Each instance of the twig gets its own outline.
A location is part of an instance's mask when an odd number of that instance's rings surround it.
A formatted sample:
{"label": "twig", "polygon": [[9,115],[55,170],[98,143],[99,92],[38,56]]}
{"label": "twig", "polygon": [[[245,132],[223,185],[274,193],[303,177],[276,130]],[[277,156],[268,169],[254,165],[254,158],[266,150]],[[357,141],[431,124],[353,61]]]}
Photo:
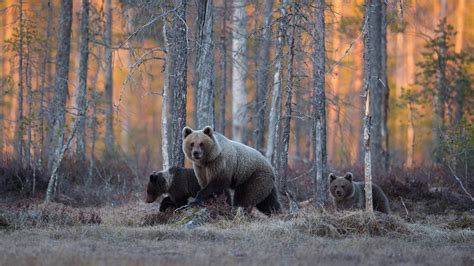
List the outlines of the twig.
{"label": "twig", "polygon": [[409,215],[409,213],[407,208],[404,202],[402,197],[400,195],[400,199],[403,206],[405,210],[407,218]]}

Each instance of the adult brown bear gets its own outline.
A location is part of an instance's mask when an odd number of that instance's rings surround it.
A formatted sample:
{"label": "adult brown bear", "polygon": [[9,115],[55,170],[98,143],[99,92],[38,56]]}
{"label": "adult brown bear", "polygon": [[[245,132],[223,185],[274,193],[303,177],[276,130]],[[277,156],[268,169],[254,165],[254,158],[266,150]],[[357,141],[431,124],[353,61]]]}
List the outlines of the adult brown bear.
{"label": "adult brown bear", "polygon": [[258,210],[268,215],[275,212],[279,212],[281,208],[274,183],[275,176],[272,166],[265,157],[256,150],[243,144],[228,139],[224,136],[216,132],[209,126],[201,130],[194,130],[188,127],[183,128],[183,150],[187,158],[192,161],[194,170],[201,188],[191,205],[199,204],[205,198],[217,192],[230,189],[234,190],[233,205],[240,206],[246,208],[257,207]]}

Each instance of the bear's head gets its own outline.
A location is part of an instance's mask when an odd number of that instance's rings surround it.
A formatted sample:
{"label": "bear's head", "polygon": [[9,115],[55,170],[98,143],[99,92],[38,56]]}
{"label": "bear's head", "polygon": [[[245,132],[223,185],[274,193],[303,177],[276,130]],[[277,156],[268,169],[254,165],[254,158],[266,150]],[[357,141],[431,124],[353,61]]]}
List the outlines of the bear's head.
{"label": "bear's head", "polygon": [[330,192],[332,196],[336,199],[343,199],[352,195],[353,193],[353,185],[352,183],[353,177],[352,173],[348,172],[343,176],[339,176],[339,177],[332,173],[329,174],[330,186]]}
{"label": "bear's head", "polygon": [[166,193],[167,193],[168,188],[167,187],[167,182],[165,177],[166,171],[160,171],[158,172],[154,172],[150,175],[149,180],[147,187],[147,198],[145,202],[150,203],[154,202],[157,198]]}
{"label": "bear's head", "polygon": [[217,144],[213,135],[214,133],[212,127],[208,126],[201,130],[194,130],[188,127],[184,127],[182,131],[183,141],[183,151],[187,158],[194,162],[205,162],[215,156],[218,149]]}

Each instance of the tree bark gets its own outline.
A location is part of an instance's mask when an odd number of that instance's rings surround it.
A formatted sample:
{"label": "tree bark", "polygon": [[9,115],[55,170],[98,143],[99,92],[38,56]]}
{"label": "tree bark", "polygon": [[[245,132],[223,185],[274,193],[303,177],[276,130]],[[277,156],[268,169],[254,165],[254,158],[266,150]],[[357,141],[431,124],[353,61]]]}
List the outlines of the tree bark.
{"label": "tree bark", "polygon": [[232,68],[232,133],[234,141],[245,143],[247,142],[246,136],[247,116],[247,90],[246,86],[247,66],[247,33],[246,29],[247,21],[247,16],[245,10],[246,4],[246,0],[236,0],[233,2],[234,8],[232,26],[233,30],[232,35],[232,57],[233,61]]}
{"label": "tree bark", "polygon": [[294,44],[295,42],[295,33],[297,25],[297,21],[299,14],[299,7],[297,3],[291,3],[293,13],[288,22],[290,29],[288,33],[288,56],[287,65],[286,88],[285,110],[282,128],[282,138],[280,144],[281,150],[279,150],[279,161],[278,165],[279,169],[279,190],[281,194],[287,193],[287,179],[289,171],[288,167],[289,145],[291,124],[292,108],[293,86],[293,71],[294,73],[293,65],[295,50]]}
{"label": "tree bark", "polygon": [[[57,156],[63,145],[65,126],[66,103],[68,92],[69,57],[70,53],[71,32],[73,0],[61,0],[59,31],[56,60],[56,74],[54,94],[54,98],[50,110],[50,120],[49,124],[51,128],[49,133],[50,153],[48,164],[48,173],[51,173],[53,165],[53,161],[55,161]],[[51,179],[50,182],[55,180]]]}
{"label": "tree bark", "polygon": [[225,134],[226,122],[225,114],[227,85],[227,36],[226,38],[227,32],[226,26],[227,18],[227,1],[224,1],[223,13],[222,18],[221,41],[221,52],[220,56],[221,76],[221,84],[219,94],[219,117],[220,119],[218,132]]}
{"label": "tree bark", "polygon": [[313,177],[315,204],[319,206],[327,200],[327,159],[326,136],[326,107],[325,84],[326,46],[325,48],[325,15],[324,17],[325,4],[325,0],[317,0],[316,5],[316,22],[313,35],[314,41],[314,46],[312,55],[313,67],[313,128],[312,132],[313,144]]}
{"label": "tree bark", "polygon": [[466,9],[465,11],[466,0],[458,0],[458,3],[456,13],[456,33],[457,31],[455,42],[455,51],[456,53],[460,53],[462,49],[463,45],[464,27],[464,20]]}
{"label": "tree bark", "polygon": [[256,93],[254,105],[255,114],[254,133],[254,148],[263,153],[265,127],[266,99],[268,85],[270,52],[272,32],[271,27],[271,22],[273,10],[273,1],[264,1],[263,20],[261,34],[258,45],[258,54],[256,80]]}
{"label": "tree bark", "polygon": [[389,100],[389,84],[387,76],[387,6],[386,1],[381,1],[381,44],[381,59],[380,78],[382,83],[380,87],[381,91],[381,123],[380,127],[381,133],[381,140],[382,156],[380,159],[382,168],[378,172],[379,176],[381,174],[385,175],[388,171],[389,167],[389,133],[387,124],[388,120]]}
{"label": "tree bark", "polygon": [[23,25],[24,21],[23,16],[23,0],[20,0],[19,5],[20,10],[19,13],[19,38],[18,51],[19,69],[18,76],[19,74],[18,85],[18,94],[17,99],[18,103],[17,119],[16,117],[17,125],[16,136],[17,142],[16,147],[17,159],[21,167],[23,164],[23,154],[24,142],[23,135],[24,131],[23,118],[23,61]]}
{"label": "tree bark", "polygon": [[[48,42],[46,52],[43,56],[41,66],[41,77],[40,100],[40,106],[39,115],[40,119],[39,123],[40,139],[40,160],[48,159],[44,157],[48,154],[45,154],[45,119],[47,118],[46,107],[46,102],[48,95],[50,91],[51,69],[51,48]],[[52,4],[50,0],[46,0],[47,10],[47,23],[45,36],[46,40],[50,40],[52,33],[52,12],[53,8]],[[39,164],[41,166],[41,160]]]}
{"label": "tree bark", "polygon": [[213,29],[213,9],[212,0],[199,0],[198,3],[197,32],[198,36],[197,45],[197,71],[196,75],[197,79],[197,128],[201,129],[207,126],[215,127],[214,96],[215,97],[213,80],[214,68],[214,52]]}
{"label": "tree bark", "polygon": [[[328,146],[331,156],[330,161],[336,162],[336,158],[343,158],[343,148],[344,144],[340,142],[343,138],[340,119],[341,110],[339,92],[339,83],[340,79],[339,74],[339,66],[340,62],[338,62],[340,55],[341,37],[339,33],[338,26],[341,21],[342,4],[342,0],[332,0],[332,10],[334,18],[332,30],[332,71],[329,79],[331,88],[334,107],[328,109],[329,130],[332,131],[328,136]],[[343,160],[341,159],[338,163],[342,163]]]}
{"label": "tree bark", "polygon": [[367,87],[365,93],[365,106],[364,129],[364,148],[365,152],[364,163],[365,188],[365,200],[366,212],[373,213],[372,185],[372,166],[370,140],[371,142],[371,123],[370,108],[371,106],[370,101],[371,93],[369,87]]}
{"label": "tree bark", "polygon": [[377,175],[384,173],[385,164],[383,159],[385,155],[383,148],[382,130],[384,115],[383,116],[384,86],[385,81],[382,75],[382,26],[382,4],[380,0],[365,0],[366,10],[365,14],[367,23],[364,36],[364,66],[365,76],[364,86],[367,86],[370,93],[370,104],[371,128],[370,137],[371,153],[374,159],[373,166]]}
{"label": "tree bark", "polygon": [[105,48],[105,97],[106,107],[105,111],[106,121],[106,129],[105,136],[106,150],[108,154],[112,154],[114,149],[115,140],[114,136],[113,123],[113,66],[112,41],[112,0],[105,0],[105,32],[104,36]]}
{"label": "tree bark", "polygon": [[[415,89],[411,87],[415,82],[415,73],[416,69],[415,62],[415,45],[416,27],[412,26],[409,28],[413,31],[406,34],[406,61],[405,59],[406,69],[405,84],[407,84],[411,90]],[[409,117],[409,121],[407,129],[407,149],[406,166],[410,168],[414,166],[415,160],[414,156],[415,152],[415,135],[414,114],[416,109],[410,101],[408,104]],[[412,10],[413,14],[416,14],[417,4],[415,0],[412,0]]]}
{"label": "tree bark", "polygon": [[278,26],[278,35],[276,47],[276,54],[274,71],[273,82],[273,87],[269,120],[268,133],[268,138],[266,152],[267,159],[271,161],[274,167],[277,168],[277,160],[275,160],[275,151],[279,133],[279,127],[281,112],[282,85],[283,73],[283,69],[282,64],[284,55],[283,51],[285,43],[287,28],[287,16],[286,5],[288,4],[288,0],[282,0],[279,10],[280,14]]}
{"label": "tree bark", "polygon": [[63,143],[65,126],[66,103],[68,92],[68,85],[69,63],[71,36],[72,14],[73,4],[73,0],[62,0],[61,3],[58,45],[56,60],[56,68],[55,91],[54,98],[50,112],[50,119],[51,131],[49,135],[50,140],[49,140],[51,152],[48,163],[48,174],[51,175],[48,186],[48,190],[46,199],[48,202],[55,191],[50,189],[57,187],[58,179],[56,171],[59,166],[62,157],[64,153],[64,147]]}
{"label": "tree bark", "polygon": [[[79,82],[77,89],[76,105],[78,109],[78,116],[85,116],[87,112],[87,82],[88,68],[89,46],[89,11],[90,5],[89,0],[82,0],[82,8],[80,30],[80,48]],[[77,124],[76,153],[77,160],[82,164],[84,164],[86,160],[86,119],[81,119],[80,123]]]}
{"label": "tree bark", "polygon": [[[166,81],[164,89],[163,105],[168,108],[168,117],[162,121],[164,130],[169,127],[169,134],[163,131],[163,156],[163,166],[184,166],[184,155],[182,151],[182,138],[181,133],[186,124],[186,107],[187,65],[187,36],[186,13],[186,0],[174,0],[172,5],[175,10],[170,18],[165,21],[164,30],[167,54],[166,59]],[[163,108],[164,116],[166,116],[166,109]]]}

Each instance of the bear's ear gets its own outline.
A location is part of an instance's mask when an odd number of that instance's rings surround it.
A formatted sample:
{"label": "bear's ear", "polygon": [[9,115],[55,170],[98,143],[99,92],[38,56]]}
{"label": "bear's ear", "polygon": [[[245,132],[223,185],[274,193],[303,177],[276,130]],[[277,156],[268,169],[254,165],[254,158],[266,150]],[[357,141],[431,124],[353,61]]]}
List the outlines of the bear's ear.
{"label": "bear's ear", "polygon": [[157,179],[157,172],[154,171],[151,175],[150,174],[149,181],[152,183],[156,183]]}
{"label": "bear's ear", "polygon": [[344,177],[345,179],[351,182],[352,182],[353,178],[353,174],[351,172],[347,172],[345,176]]}
{"label": "bear's ear", "polygon": [[194,131],[189,127],[188,128],[187,126],[183,128],[182,133],[183,139],[184,139]]}
{"label": "bear's ear", "polygon": [[329,179],[331,183],[332,182],[337,178],[335,174],[334,173],[330,173],[329,175]]}
{"label": "bear's ear", "polygon": [[214,136],[213,135],[213,128],[209,126],[206,126],[203,130],[204,134],[208,135],[210,137]]}

